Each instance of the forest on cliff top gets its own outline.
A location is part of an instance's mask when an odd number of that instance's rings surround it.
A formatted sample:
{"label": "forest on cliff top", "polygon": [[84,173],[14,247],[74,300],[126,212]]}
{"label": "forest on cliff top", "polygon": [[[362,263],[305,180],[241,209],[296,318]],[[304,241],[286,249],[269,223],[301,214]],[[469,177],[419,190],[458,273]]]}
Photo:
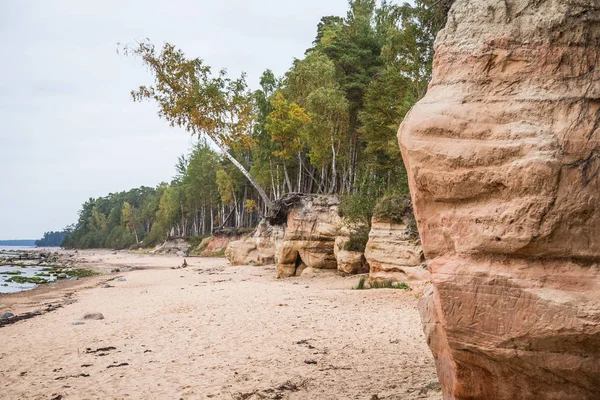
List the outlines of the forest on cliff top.
{"label": "forest on cliff top", "polygon": [[435,35],[444,25],[451,1],[416,0],[413,5],[371,0],[350,0],[346,17],[324,16],[318,24],[314,41],[302,59],[296,59],[286,74],[280,78],[267,69],[261,76],[258,90],[251,91],[245,76],[231,77],[224,71],[214,71],[199,58],[190,58],[171,43],[158,48],[148,41],[118,49],[125,55],[138,58],[153,73],[154,85],[141,87],[131,93],[135,101],[149,100],[157,104],[160,117],[198,136],[197,144],[177,161],[174,179],[155,188],[141,187],[89,200],[83,204],[78,221],[67,229],[63,246],[77,248],[109,247],[116,248],[154,244],[168,237],[204,236],[217,228],[243,229],[254,227],[275,201],[292,192],[340,195],[347,211],[367,216],[380,198],[408,193],[407,178],[396,140],[397,129],[411,106],[425,94],[431,75]]}

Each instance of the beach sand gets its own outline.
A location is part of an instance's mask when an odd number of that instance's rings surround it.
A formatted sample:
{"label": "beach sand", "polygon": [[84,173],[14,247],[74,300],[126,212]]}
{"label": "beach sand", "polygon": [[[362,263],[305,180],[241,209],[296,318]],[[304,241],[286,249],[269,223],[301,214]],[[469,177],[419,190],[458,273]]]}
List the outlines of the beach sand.
{"label": "beach sand", "polygon": [[[61,283],[18,294],[0,296],[0,312],[9,311],[19,314],[52,307],[57,309],[0,328],[0,399],[379,399],[442,399],[433,359],[424,339],[416,306],[417,290],[352,290],[359,278],[329,274],[308,278],[275,279],[275,266],[230,266],[224,258],[186,258],[189,265],[186,269],[170,269],[181,264],[183,258],[108,251],[85,251],[75,255],[83,266],[107,271],[129,266],[132,270]],[[85,313],[103,313],[104,320],[82,320]]]}

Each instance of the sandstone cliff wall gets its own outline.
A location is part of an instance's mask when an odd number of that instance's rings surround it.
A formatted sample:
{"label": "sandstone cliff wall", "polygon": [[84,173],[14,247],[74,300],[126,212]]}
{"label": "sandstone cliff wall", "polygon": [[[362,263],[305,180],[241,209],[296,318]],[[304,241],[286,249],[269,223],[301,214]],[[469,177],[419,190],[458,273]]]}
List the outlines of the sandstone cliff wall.
{"label": "sandstone cliff wall", "polygon": [[369,272],[369,267],[362,252],[346,250],[350,235],[350,230],[339,213],[339,199],[335,196],[299,194],[293,194],[284,200],[285,210],[274,219],[280,225],[271,225],[267,220],[263,220],[252,235],[231,243],[224,252],[232,265],[266,264],[276,263],[278,277],[298,276],[304,271],[313,273],[326,270],[333,271],[337,270],[340,274],[357,274]]}
{"label": "sandstone cliff wall", "polygon": [[262,220],[257,227],[253,234],[239,240],[230,243],[225,251],[225,255],[232,265],[245,265],[268,264],[277,262],[279,248],[282,244],[284,233],[284,226],[272,226],[266,220]]}
{"label": "sandstone cliff wall", "polygon": [[423,251],[418,237],[410,228],[408,221],[394,221],[374,217],[372,221],[371,230],[364,255],[369,266],[370,281],[391,281],[395,283],[417,281],[426,281],[430,279],[430,275],[424,263]]}
{"label": "sandstone cliff wall", "polygon": [[279,249],[279,257],[277,267],[277,273],[279,277],[299,276],[305,268],[320,269],[337,269],[337,262],[334,252],[334,244],[343,223],[338,211],[339,199],[332,196],[314,196],[306,195],[301,198],[297,204],[289,211],[282,245]]}
{"label": "sandstone cliff wall", "polygon": [[337,269],[341,274],[346,275],[360,274],[369,272],[369,266],[365,258],[364,252],[358,251],[348,250],[348,245],[351,239],[351,229],[348,228],[347,224],[343,223],[339,230],[338,234],[335,240],[333,249],[337,264]]}
{"label": "sandstone cliff wall", "polygon": [[600,397],[600,126],[600,2],[592,0],[529,0],[457,0],[450,12],[446,28],[437,36],[433,78],[426,96],[408,114],[399,131],[400,145],[408,173],[415,213],[433,284],[420,303],[422,318],[446,399],[596,399]]}

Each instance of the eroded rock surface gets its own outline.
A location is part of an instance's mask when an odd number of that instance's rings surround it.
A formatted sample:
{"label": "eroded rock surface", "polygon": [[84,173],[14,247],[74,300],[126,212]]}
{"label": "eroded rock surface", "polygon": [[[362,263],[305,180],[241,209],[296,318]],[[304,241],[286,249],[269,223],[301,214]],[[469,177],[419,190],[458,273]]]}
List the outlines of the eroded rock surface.
{"label": "eroded rock surface", "polygon": [[418,281],[426,281],[430,279],[430,275],[425,265],[421,244],[418,236],[411,228],[409,221],[394,221],[373,217],[369,237],[364,255],[369,266],[370,281],[391,281],[395,283]]}
{"label": "eroded rock surface", "polygon": [[305,269],[308,275],[318,276],[321,270],[336,270],[342,274],[358,274],[370,272],[362,251],[354,251],[346,249],[350,236],[350,230],[339,213],[339,199],[335,196],[300,194],[291,194],[282,200],[284,210],[273,219],[274,225],[270,224],[267,219],[263,220],[252,235],[229,244],[224,253],[232,265],[264,264],[273,263],[277,264],[277,277],[300,276]]}
{"label": "eroded rock surface", "polygon": [[177,238],[175,239],[167,240],[150,252],[152,254],[174,254],[178,256],[183,257],[188,255],[188,251],[189,245],[185,239],[181,238]]}
{"label": "eroded rock surface", "polygon": [[334,253],[337,263],[337,269],[340,273],[345,275],[360,274],[369,272],[369,267],[366,261],[364,253],[363,251],[348,250],[348,244],[350,241],[350,230],[344,223],[339,231],[334,243]]}
{"label": "eroded rock surface", "polygon": [[337,262],[334,252],[334,246],[336,238],[342,225],[342,221],[338,211],[339,201],[336,197],[330,196],[307,195],[301,197],[295,206],[289,210],[283,242],[279,250],[279,257],[277,265],[277,271],[278,277],[298,276],[307,267],[315,269],[337,269]]}
{"label": "eroded rock surface", "polygon": [[600,3],[596,1],[457,0],[450,12],[446,28],[437,36],[434,75],[427,95],[411,111],[400,128],[399,139],[408,174],[419,231],[434,285],[420,302],[421,315],[446,399],[600,399],[600,129]]}
{"label": "eroded rock surface", "polygon": [[278,250],[283,240],[284,232],[283,226],[272,226],[266,220],[262,220],[259,224],[253,234],[245,238],[230,243],[225,251],[225,255],[232,265],[246,265],[269,264],[277,262]]}

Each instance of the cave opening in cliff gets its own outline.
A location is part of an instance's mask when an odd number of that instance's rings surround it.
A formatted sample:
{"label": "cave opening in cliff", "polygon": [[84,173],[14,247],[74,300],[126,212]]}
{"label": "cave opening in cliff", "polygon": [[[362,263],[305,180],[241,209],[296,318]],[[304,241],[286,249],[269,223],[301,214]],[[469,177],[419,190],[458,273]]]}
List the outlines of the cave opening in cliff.
{"label": "cave opening in cliff", "polygon": [[295,269],[294,276],[300,276],[302,272],[307,266],[302,259],[299,252],[298,254],[297,252],[295,264]]}

